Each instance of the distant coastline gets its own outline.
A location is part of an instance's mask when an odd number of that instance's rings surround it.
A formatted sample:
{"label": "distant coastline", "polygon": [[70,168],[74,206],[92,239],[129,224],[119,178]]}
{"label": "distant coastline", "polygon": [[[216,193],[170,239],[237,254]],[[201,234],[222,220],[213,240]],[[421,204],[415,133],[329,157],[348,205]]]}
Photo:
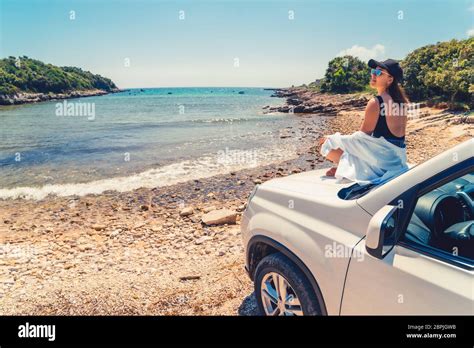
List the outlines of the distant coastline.
{"label": "distant coastline", "polygon": [[67,66],[61,67],[24,56],[20,57],[15,57],[11,56],[0,60],[0,105],[12,105],[39,102],[53,100],[95,96],[111,93],[122,92],[112,80],[106,77],[83,70],[80,68]]}
{"label": "distant coastline", "polygon": [[12,95],[0,95],[0,105],[4,106],[11,105],[17,105],[24,104],[41,102],[55,100],[60,100],[67,99],[88,97],[106,95],[112,93],[116,93],[129,91],[126,89],[115,89],[108,91],[97,89],[91,90],[80,90],[62,93],[33,93],[23,92]]}

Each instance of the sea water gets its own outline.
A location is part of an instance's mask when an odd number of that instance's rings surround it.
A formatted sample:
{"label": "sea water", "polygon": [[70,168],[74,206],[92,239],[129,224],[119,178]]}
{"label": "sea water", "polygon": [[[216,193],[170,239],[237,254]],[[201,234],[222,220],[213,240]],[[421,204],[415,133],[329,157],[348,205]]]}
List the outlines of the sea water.
{"label": "sea water", "polygon": [[262,107],[282,104],[284,100],[270,97],[273,91],[262,88],[163,88],[133,89],[109,95],[4,107],[0,107],[0,198],[13,198],[20,197],[40,199],[50,194],[61,195],[81,195],[109,190],[126,191],[141,187],[163,186],[284,160],[296,156],[297,146],[297,137],[281,137],[282,129],[295,126],[295,116],[276,113],[264,114]]}

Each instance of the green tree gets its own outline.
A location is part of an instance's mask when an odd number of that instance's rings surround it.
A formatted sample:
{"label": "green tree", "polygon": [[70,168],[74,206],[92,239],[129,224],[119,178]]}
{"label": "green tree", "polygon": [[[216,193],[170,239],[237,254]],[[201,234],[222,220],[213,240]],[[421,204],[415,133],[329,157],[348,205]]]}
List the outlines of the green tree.
{"label": "green tree", "polygon": [[404,86],[409,97],[414,101],[424,100],[445,101],[449,102],[452,106],[457,102],[466,102],[472,109],[473,105],[473,97],[474,83],[473,79],[474,75],[474,38],[470,38],[465,40],[452,40],[448,42],[441,42],[434,45],[428,45],[417,49],[410,53],[400,64],[404,70],[405,81]]}
{"label": "green tree", "polygon": [[0,95],[12,95],[21,92],[64,93],[76,90],[98,89],[108,91],[118,88],[110,79],[77,68],[71,67],[59,67],[23,56],[18,58],[11,57],[0,59]]}
{"label": "green tree", "polygon": [[366,63],[363,62],[357,58],[352,56],[347,55],[342,57],[336,57],[330,61],[323,80],[320,86],[321,92],[340,93],[350,93],[364,90],[368,84],[370,79],[369,69]]}

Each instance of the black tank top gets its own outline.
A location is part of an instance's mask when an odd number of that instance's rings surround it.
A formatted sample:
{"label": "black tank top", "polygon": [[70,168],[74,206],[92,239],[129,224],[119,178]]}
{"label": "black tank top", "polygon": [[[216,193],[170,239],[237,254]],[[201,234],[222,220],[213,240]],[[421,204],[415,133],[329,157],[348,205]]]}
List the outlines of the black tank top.
{"label": "black tank top", "polygon": [[382,108],[384,109],[385,107],[384,102],[381,96],[376,96],[380,106],[379,116],[374,130],[371,135],[376,138],[383,137],[387,140],[392,140],[403,141],[405,140],[405,136],[399,137],[395,136],[389,129],[387,125],[386,118],[387,112],[384,112],[384,115],[382,115]]}

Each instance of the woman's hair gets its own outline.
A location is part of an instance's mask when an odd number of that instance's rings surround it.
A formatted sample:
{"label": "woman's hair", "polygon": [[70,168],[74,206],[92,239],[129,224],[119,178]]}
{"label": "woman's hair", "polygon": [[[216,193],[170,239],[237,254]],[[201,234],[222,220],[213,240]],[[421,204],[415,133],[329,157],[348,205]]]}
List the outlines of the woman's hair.
{"label": "woman's hair", "polygon": [[391,97],[395,103],[402,104],[400,103],[408,104],[409,100],[404,90],[399,84],[397,80],[393,77],[393,80],[388,89],[388,92]]}

